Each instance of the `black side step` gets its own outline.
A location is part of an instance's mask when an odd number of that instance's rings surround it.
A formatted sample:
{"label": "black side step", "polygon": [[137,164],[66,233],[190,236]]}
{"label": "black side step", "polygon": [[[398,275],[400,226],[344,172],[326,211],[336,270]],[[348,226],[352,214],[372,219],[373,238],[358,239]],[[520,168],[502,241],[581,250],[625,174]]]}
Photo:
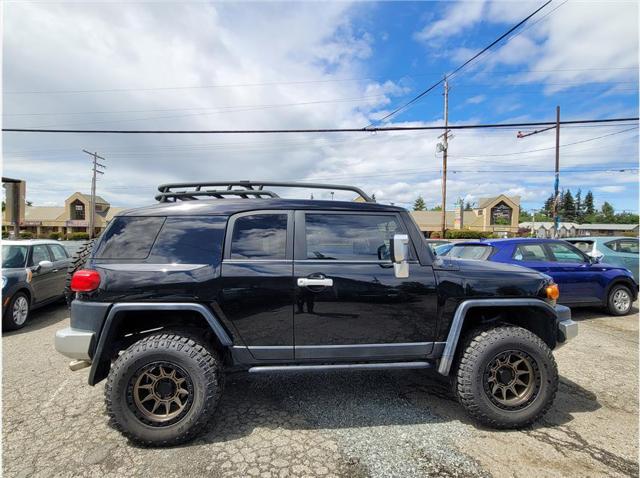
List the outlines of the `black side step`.
{"label": "black side step", "polygon": [[413,362],[374,363],[342,364],[303,365],[262,366],[257,366],[251,367],[248,371],[251,373],[292,372],[330,371],[333,370],[370,370],[393,369],[423,369],[432,368],[433,364],[429,362],[419,361]]}

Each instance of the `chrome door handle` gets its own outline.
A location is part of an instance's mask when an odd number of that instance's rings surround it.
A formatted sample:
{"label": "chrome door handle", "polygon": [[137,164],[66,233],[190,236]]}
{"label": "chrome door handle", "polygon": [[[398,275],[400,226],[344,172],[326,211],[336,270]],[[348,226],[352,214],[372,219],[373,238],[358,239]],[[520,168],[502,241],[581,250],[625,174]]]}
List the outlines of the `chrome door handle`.
{"label": "chrome door handle", "polygon": [[333,279],[329,278],[297,278],[297,284],[299,287],[318,286],[330,287],[333,286]]}

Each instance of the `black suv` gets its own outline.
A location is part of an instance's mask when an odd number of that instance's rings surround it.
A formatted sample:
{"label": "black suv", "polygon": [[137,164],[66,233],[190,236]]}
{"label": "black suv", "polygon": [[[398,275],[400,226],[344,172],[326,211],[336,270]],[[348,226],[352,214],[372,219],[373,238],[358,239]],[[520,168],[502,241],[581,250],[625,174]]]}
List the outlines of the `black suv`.
{"label": "black suv", "polygon": [[[106,408],[112,424],[132,440],[149,445],[173,445],[193,438],[211,422],[227,372],[246,371],[254,373],[348,369],[434,369],[450,379],[461,405],[482,424],[498,428],[522,427],[535,421],[550,408],[558,387],[558,371],[551,350],[578,334],[568,308],[555,305],[559,289],[548,276],[522,267],[497,263],[435,258],[409,213],[402,208],[377,204],[357,187],[313,184],[236,182],[160,185],[159,204],[125,212],[116,217],[80,264],[84,266],[72,276],[71,327],[56,332],[56,350],[72,359],[72,371],[90,365],[89,384],[94,385],[106,378]],[[266,187],[294,187],[352,191],[360,196],[357,202],[282,199]]]}

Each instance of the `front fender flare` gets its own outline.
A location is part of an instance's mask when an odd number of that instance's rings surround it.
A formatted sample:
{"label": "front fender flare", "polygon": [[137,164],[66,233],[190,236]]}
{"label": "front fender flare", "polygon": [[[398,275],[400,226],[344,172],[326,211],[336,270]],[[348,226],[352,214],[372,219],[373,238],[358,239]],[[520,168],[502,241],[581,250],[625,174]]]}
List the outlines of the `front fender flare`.
{"label": "front fender flare", "polygon": [[553,306],[539,299],[528,298],[515,298],[511,299],[475,299],[463,301],[457,308],[454,315],[449,332],[444,350],[439,362],[438,373],[448,376],[453,362],[462,329],[467,312],[474,307],[532,307],[541,308],[552,315],[557,316],[556,311]]}
{"label": "front fender flare", "polygon": [[100,336],[94,355],[88,381],[90,385],[94,385],[104,379],[108,374],[110,366],[110,357],[105,357],[105,349],[109,340],[112,338],[110,333],[115,318],[120,312],[139,311],[192,311],[200,314],[207,322],[213,332],[224,347],[228,347],[232,345],[232,341],[229,335],[220,322],[208,308],[201,304],[197,303],[128,303],[124,302],[113,305],[110,309],[101,331]]}

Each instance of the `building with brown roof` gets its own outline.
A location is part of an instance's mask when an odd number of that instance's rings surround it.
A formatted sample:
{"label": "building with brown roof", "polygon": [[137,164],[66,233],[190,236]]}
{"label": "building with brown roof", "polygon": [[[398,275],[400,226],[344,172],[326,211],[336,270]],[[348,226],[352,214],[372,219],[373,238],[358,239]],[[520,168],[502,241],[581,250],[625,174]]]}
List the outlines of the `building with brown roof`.
{"label": "building with brown roof", "polygon": [[[38,236],[48,236],[51,232],[56,232],[62,235],[78,232],[89,232],[89,217],[91,205],[90,195],[75,192],[65,200],[65,205],[55,207],[26,205],[24,209],[24,216],[19,218],[20,231],[28,231]],[[96,196],[95,211],[95,235],[99,234],[116,214],[125,208],[113,207],[100,196]],[[8,229],[12,224],[7,218],[7,211],[3,215],[3,229]]]}
{"label": "building with brown roof", "polygon": [[[446,211],[446,229],[463,229],[501,234],[516,234],[519,227],[520,197],[516,196],[510,197],[502,194],[496,197],[480,198],[477,205],[470,210],[463,210],[461,205],[454,211]],[[427,237],[432,233],[441,231],[441,211],[412,211],[411,213],[423,234]]]}

